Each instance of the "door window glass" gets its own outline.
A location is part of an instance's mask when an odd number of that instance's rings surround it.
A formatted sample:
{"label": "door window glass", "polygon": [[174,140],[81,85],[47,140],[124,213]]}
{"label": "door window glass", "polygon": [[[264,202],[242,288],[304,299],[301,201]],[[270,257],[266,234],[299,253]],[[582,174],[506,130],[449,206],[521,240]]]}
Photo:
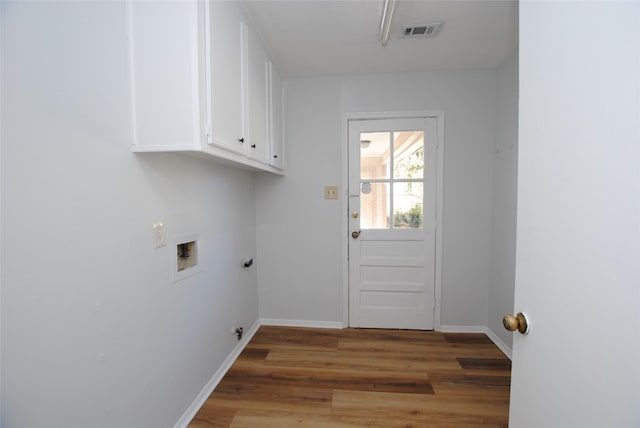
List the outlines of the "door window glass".
{"label": "door window glass", "polygon": [[387,132],[377,132],[373,133],[365,133],[361,134],[360,146],[361,162],[361,179],[390,179],[390,166],[389,162],[390,156],[390,150],[391,133]]}
{"label": "door window glass", "polygon": [[377,183],[363,182],[361,185],[361,195],[360,199],[361,207],[361,228],[368,229],[385,229],[389,228],[389,211],[390,183]]}
{"label": "door window glass", "polygon": [[422,228],[423,224],[423,183],[415,182],[395,182],[393,186],[394,209],[393,228]]}
{"label": "door window glass", "polygon": [[407,131],[379,132],[360,133],[360,198],[361,228],[366,229],[411,228],[423,228],[424,172],[424,131]]}
{"label": "door window glass", "polygon": [[396,138],[394,142],[394,155],[393,170],[395,179],[422,179],[424,175],[424,131],[404,132],[396,133]]}

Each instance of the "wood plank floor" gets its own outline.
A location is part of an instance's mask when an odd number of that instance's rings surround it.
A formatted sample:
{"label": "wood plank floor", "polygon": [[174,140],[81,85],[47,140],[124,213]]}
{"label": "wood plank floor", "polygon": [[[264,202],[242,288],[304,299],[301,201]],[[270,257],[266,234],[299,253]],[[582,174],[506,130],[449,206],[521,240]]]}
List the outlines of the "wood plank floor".
{"label": "wood plank floor", "polygon": [[300,427],[345,428],[368,427],[506,427],[508,422],[509,395],[511,363],[484,334],[451,334],[421,331],[353,329],[337,330],[262,326],[189,425],[193,428],[228,427]]}

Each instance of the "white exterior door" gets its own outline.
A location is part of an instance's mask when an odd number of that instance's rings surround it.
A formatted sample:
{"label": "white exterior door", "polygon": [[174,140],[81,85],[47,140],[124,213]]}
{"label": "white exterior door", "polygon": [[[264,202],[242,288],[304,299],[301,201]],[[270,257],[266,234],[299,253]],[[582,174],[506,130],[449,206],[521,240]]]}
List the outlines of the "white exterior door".
{"label": "white exterior door", "polygon": [[436,183],[437,119],[423,117],[418,118],[350,120],[348,124],[349,142],[349,323],[351,327],[434,329],[435,234],[436,226]]}
{"label": "white exterior door", "polygon": [[[528,335],[514,336],[510,420],[510,427],[617,427],[640,427],[640,215],[640,15],[640,2],[526,2],[520,2],[520,78],[518,211],[515,310],[528,313],[531,329]],[[615,23],[594,37],[593,30],[605,23]],[[540,30],[554,28],[552,32]]]}

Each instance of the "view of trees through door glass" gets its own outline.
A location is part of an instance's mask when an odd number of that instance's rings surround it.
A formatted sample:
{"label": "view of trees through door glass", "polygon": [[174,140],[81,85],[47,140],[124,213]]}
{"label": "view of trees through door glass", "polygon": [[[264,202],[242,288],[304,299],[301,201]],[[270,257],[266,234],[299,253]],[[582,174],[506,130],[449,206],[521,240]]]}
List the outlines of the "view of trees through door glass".
{"label": "view of trees through door glass", "polygon": [[360,201],[361,229],[423,228],[424,131],[394,131],[392,132],[372,132],[360,134],[360,156],[361,160]]}

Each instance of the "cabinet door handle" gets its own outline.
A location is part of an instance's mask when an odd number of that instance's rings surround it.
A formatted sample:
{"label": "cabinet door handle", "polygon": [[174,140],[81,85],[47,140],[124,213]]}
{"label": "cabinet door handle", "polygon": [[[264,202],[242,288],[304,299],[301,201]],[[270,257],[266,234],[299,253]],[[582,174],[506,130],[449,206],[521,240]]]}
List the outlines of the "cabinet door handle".
{"label": "cabinet door handle", "polygon": [[237,140],[241,143],[244,143],[245,141],[245,139],[244,138],[240,138]]}
{"label": "cabinet door handle", "polygon": [[278,157],[279,156],[275,155],[272,157],[277,159]]}
{"label": "cabinet door handle", "polygon": [[256,144],[252,144],[251,147],[252,148],[256,149],[254,148],[256,148]]}

